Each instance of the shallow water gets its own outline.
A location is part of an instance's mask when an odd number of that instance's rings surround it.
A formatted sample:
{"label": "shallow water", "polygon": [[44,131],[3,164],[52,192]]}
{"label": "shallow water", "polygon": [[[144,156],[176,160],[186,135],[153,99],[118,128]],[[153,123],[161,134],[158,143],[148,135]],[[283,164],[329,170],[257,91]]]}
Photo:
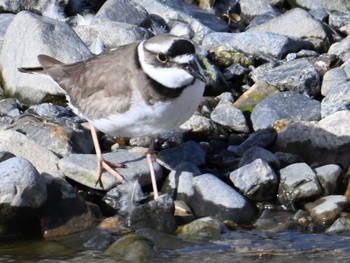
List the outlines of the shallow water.
{"label": "shallow water", "polygon": [[[315,234],[303,233],[296,231],[288,231],[277,233],[262,232],[257,230],[236,230],[223,235],[221,239],[205,244],[192,247],[188,247],[177,250],[159,250],[159,258],[150,260],[154,262],[180,263],[215,262],[267,262],[271,263],[278,262],[296,262],[300,263],[307,262],[350,262],[350,234],[338,235]],[[52,262],[61,262],[108,263],[121,262],[117,259],[103,255],[101,251],[93,250],[94,244],[86,244],[82,241],[75,244],[68,245],[55,241],[39,241],[14,241],[4,244],[3,242],[0,247],[0,262],[24,262],[28,263],[35,262],[45,263]]]}

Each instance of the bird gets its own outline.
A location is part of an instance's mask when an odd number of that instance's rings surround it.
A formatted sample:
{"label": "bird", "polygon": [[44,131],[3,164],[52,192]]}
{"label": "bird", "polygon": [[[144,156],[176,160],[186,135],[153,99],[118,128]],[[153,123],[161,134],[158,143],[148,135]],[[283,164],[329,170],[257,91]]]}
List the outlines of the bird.
{"label": "bird", "polygon": [[136,137],[147,136],[151,138],[146,156],[150,172],[154,198],[158,197],[158,193],[155,175],[153,167],[154,155],[154,141],[155,136],[178,127],[192,116],[199,104],[203,95],[206,81],[194,43],[188,39],[164,33],[139,42],[124,45],[112,50],[108,50],[100,54],[79,62],[66,64],[50,56],[43,54],[38,55],[39,67],[22,67],[17,69],[22,73],[34,73],[48,75],[64,92],[69,105],[73,112],[89,122],[97,160],[96,183],[101,183],[102,169],[106,171],[117,178],[121,183],[125,180],[115,169],[124,165],[111,163],[103,158],[98,139],[96,129],[106,134],[117,137]]}

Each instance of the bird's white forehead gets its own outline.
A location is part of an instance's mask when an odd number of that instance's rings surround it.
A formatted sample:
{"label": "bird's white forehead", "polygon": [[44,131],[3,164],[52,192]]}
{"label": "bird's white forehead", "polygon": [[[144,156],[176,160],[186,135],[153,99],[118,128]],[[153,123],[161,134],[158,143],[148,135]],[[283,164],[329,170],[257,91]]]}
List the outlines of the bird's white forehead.
{"label": "bird's white forehead", "polygon": [[192,61],[194,60],[194,55],[192,54],[186,54],[178,56],[177,56],[173,59],[176,63],[183,64],[187,64]]}
{"label": "bird's white forehead", "polygon": [[148,42],[144,43],[144,47],[148,50],[155,53],[162,53],[166,54],[170,48],[173,43],[172,41],[165,41],[167,42],[155,43],[150,43]]}

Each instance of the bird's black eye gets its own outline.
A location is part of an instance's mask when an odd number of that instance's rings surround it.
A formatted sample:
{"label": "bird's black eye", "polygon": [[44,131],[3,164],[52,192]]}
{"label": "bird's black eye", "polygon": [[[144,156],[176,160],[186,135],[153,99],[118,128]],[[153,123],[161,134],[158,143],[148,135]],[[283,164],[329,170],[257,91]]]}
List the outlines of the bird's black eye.
{"label": "bird's black eye", "polygon": [[157,53],[157,58],[160,62],[165,63],[169,60],[168,59],[167,55],[163,54],[164,53],[159,53],[158,55]]}

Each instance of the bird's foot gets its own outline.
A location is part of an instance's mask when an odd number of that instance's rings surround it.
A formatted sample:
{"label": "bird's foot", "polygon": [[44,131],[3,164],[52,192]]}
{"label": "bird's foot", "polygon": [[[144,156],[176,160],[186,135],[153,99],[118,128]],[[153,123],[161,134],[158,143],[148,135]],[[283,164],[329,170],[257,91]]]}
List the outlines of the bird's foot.
{"label": "bird's foot", "polygon": [[97,170],[96,172],[97,174],[95,186],[98,184],[103,188],[103,185],[101,179],[102,175],[102,171],[104,170],[106,171],[113,176],[120,182],[122,183],[125,181],[122,175],[114,169],[117,168],[125,168],[126,166],[127,165],[117,163],[113,163],[103,159],[103,158],[97,161]]}

